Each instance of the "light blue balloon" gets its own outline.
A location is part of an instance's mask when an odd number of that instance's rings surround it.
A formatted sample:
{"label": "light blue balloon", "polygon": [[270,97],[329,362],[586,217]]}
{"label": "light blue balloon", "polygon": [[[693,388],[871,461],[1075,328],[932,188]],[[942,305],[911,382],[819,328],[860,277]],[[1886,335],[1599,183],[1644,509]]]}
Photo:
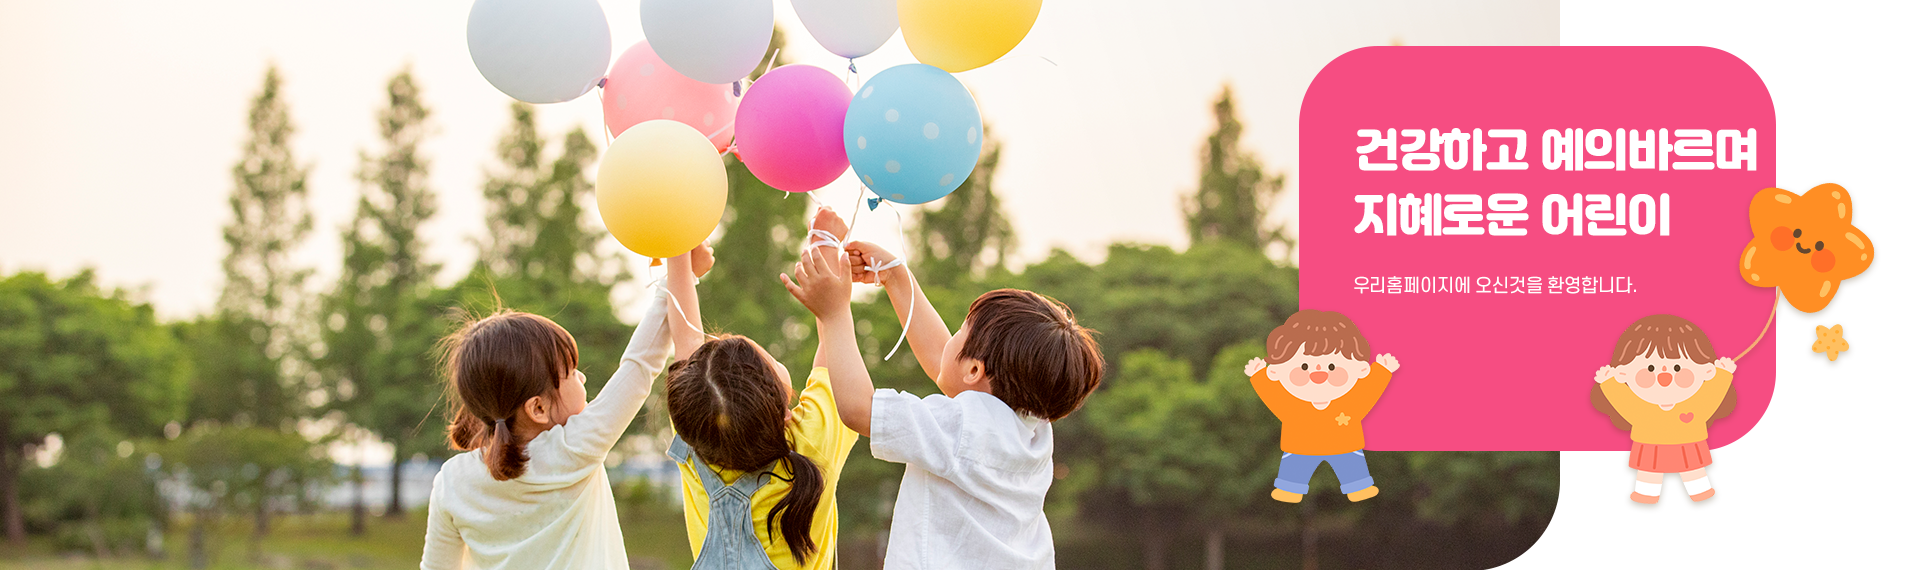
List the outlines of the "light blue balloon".
{"label": "light blue balloon", "polygon": [[946,196],[966,180],[975,167],[982,149],[982,120],[976,104],[968,90],[952,75],[931,65],[909,64],[889,68],[872,77],[855,95],[845,118],[843,140],[848,159],[859,179],[881,199],[904,204],[922,204]]}
{"label": "light blue balloon", "polygon": [[467,41],[473,62],[487,81],[511,98],[530,103],[557,103],[575,99],[591,90],[605,75],[611,60],[611,37],[606,16],[596,0],[477,0],[470,11],[467,29]]}

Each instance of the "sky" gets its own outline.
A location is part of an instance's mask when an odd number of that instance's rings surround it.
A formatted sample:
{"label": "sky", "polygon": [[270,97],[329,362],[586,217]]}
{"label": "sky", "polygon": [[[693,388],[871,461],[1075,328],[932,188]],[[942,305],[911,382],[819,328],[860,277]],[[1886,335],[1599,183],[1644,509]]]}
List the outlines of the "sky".
{"label": "sky", "polygon": [[[397,70],[413,69],[436,132],[423,147],[442,209],[424,230],[431,258],[444,264],[443,283],[465,274],[484,226],[480,190],[511,101],[483,80],[466,52],[465,21],[471,2],[408,0],[309,2],[271,0],[177,2],[0,0],[0,274],[33,269],[63,276],[94,267],[102,281],[153,303],[163,318],[186,318],[210,310],[219,292],[232,169],[245,136],[245,113],[268,65],[279,66],[296,130],[292,149],[307,165],[315,230],[296,258],[317,271],[314,288],[330,284],[340,265],[340,233],[362,188],[354,177],[360,154],[378,149],[375,114],[384,104],[384,84]],[[996,186],[1020,239],[1014,263],[1040,260],[1057,247],[1096,262],[1115,240],[1186,246],[1178,198],[1197,184],[1199,150],[1212,127],[1211,104],[1224,85],[1232,84],[1246,129],[1242,143],[1276,173],[1294,170],[1299,102],[1318,69],[1347,50],[1373,45],[1557,45],[1558,3],[1539,0],[1426,1],[1222,1],[1050,0],[1026,40],[995,64],[959,74],[1004,146]],[[578,125],[602,133],[599,100],[591,94],[570,102],[538,106],[541,130],[552,139]],[[786,1],[776,1],[777,21],[787,34],[786,59],[841,72],[846,64],[812,41]],[[604,0],[616,55],[642,38],[637,0]],[[881,50],[857,62],[864,75],[914,60],[898,33]],[[889,212],[861,218],[854,236],[896,245],[899,232]],[[858,187],[850,175],[814,194],[824,203],[851,209]],[[1273,214],[1276,223],[1293,213],[1290,196]]]}

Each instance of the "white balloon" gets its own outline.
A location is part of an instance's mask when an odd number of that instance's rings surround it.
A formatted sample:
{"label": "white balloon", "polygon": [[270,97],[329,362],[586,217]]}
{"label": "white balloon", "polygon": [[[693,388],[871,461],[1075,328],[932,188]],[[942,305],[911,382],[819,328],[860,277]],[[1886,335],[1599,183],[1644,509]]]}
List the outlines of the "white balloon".
{"label": "white balloon", "polygon": [[605,74],[611,59],[611,37],[606,16],[596,0],[477,0],[470,11],[467,29],[467,42],[472,60],[483,76],[496,88],[513,98],[530,103],[554,103],[572,100],[590,91]]}
{"label": "white balloon", "polygon": [[683,75],[705,83],[726,84],[744,78],[761,62],[771,41],[774,24],[773,0],[642,0],[640,5],[641,23],[646,39],[661,59]]}
{"label": "white balloon", "polygon": [[838,56],[851,59],[868,55],[879,48],[892,37],[899,27],[898,13],[896,0],[792,0],[793,8],[807,30],[826,49]]}

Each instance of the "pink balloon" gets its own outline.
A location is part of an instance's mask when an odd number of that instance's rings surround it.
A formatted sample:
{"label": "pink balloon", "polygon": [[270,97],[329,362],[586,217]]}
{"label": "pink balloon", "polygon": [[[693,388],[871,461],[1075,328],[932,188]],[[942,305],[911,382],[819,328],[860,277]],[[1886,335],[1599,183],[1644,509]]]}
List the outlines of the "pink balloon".
{"label": "pink balloon", "polygon": [[791,192],[807,192],[830,184],[849,168],[843,136],[845,116],[853,95],[839,77],[822,68],[809,65],[787,65],[771,70],[753,83],[740,102],[737,122],[736,153],[755,176],[772,187]]}
{"label": "pink balloon", "polygon": [[603,92],[603,111],[607,128],[616,138],[631,126],[650,120],[665,119],[687,124],[711,140],[719,152],[729,147],[733,138],[738,99],[733,96],[730,85],[707,84],[687,77],[675,71],[657,56],[646,41],[640,41],[624,52],[609,72]]}

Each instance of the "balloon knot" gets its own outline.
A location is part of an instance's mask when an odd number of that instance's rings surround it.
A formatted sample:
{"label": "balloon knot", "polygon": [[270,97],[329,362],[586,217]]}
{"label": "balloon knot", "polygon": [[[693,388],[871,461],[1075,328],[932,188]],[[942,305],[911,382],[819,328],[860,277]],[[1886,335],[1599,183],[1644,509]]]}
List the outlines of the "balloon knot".
{"label": "balloon knot", "polygon": [[597,87],[604,89],[608,81],[606,77],[602,77],[597,83]]}
{"label": "balloon knot", "polygon": [[737,80],[732,83],[732,92],[735,97],[740,97],[742,94],[742,85],[740,81]]}
{"label": "balloon knot", "polygon": [[849,57],[849,64],[848,68],[851,73],[857,74],[858,71],[853,59]]}
{"label": "balloon knot", "polygon": [[882,201],[881,198],[876,197],[874,198],[870,198],[866,201],[870,211],[877,210]]}

